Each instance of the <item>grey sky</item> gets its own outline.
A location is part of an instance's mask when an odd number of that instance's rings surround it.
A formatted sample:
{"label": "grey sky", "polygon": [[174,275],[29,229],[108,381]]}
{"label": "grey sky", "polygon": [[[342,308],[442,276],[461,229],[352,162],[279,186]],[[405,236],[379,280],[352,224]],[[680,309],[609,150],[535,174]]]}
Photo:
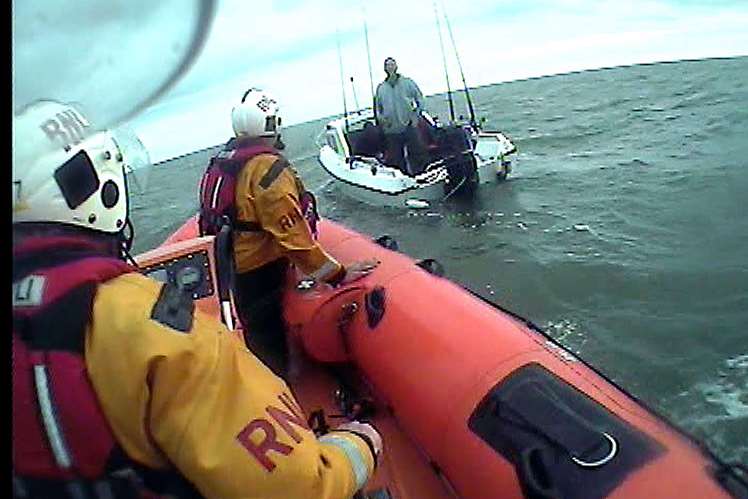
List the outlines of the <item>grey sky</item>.
{"label": "grey sky", "polygon": [[[368,24],[375,85],[381,79],[384,56],[395,56],[402,72],[415,80],[426,95],[447,90],[431,0],[383,0],[376,2],[339,0],[263,2],[221,0],[204,49],[185,77],[133,123],[156,161],[220,143],[230,135],[230,108],[250,85],[265,88],[279,98],[285,125],[340,113],[342,100],[335,32],[339,30],[346,79],[353,75],[360,104],[370,105],[369,77],[363,31],[364,16]],[[748,55],[748,1],[646,0],[443,0],[456,38],[468,84],[474,86],[571,71],[657,61]],[[26,78],[14,78],[15,95],[68,94],[83,98],[113,114],[157,88],[184,54],[187,30],[193,28],[196,2],[180,0],[116,0],[84,17],[76,9],[82,2],[53,0],[44,2],[13,1],[14,17],[33,4],[38,11],[27,26],[14,32],[14,62],[23,50],[30,67],[22,68]],[[443,19],[442,24],[452,85],[460,80]],[[128,21],[116,28],[109,22],[119,12]],[[28,34],[40,22],[44,36]],[[353,103],[350,82],[346,83],[348,103]]]}
{"label": "grey sky", "polygon": [[[370,103],[369,78],[363,30],[364,14],[368,24],[375,84],[382,78],[382,60],[389,55],[396,57],[402,72],[415,79],[426,95],[446,90],[431,0],[362,2],[345,1],[265,3],[261,8],[239,0],[224,0],[220,5],[208,44],[190,73],[158,106],[141,119],[143,134],[160,137],[177,128],[194,137],[193,146],[185,146],[181,153],[219,143],[230,134],[229,110],[247,86],[260,86],[274,93],[281,103],[285,123],[295,123],[340,112],[342,97],[335,41],[336,28],[340,31],[346,79],[354,75],[357,95],[362,105]],[[637,63],[748,54],[748,2],[737,1],[633,0],[625,2],[606,0],[469,1],[444,0],[469,84],[473,86],[570,71]],[[452,85],[460,79],[446,30],[442,21]],[[346,84],[348,103],[354,102],[350,83]],[[189,107],[191,112],[179,115],[179,108]],[[171,145],[162,144],[165,157]],[[145,138],[149,145],[159,141]]]}

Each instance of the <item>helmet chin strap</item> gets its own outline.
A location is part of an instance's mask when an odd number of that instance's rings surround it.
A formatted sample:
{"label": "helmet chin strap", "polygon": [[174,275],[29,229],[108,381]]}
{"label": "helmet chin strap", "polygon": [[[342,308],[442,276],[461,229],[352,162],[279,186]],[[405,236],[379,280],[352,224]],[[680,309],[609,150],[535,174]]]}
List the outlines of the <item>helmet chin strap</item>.
{"label": "helmet chin strap", "polygon": [[122,230],[119,234],[119,244],[120,256],[123,260],[127,261],[139,269],[140,267],[134,259],[130,252],[133,243],[135,232],[131,219],[128,217]]}

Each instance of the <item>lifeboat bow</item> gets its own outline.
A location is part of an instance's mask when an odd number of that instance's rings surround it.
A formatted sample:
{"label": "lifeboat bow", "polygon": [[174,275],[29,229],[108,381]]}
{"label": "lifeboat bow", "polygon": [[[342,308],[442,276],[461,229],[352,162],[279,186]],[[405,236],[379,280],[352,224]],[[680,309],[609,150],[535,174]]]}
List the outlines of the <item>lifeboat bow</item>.
{"label": "lifeboat bow", "polygon": [[[303,359],[290,382],[318,432],[327,428],[327,418],[354,417],[371,419],[384,434],[385,460],[365,496],[383,498],[613,498],[709,498],[748,497],[748,484],[743,475],[714,456],[705,447],[549,337],[539,327],[444,278],[444,269],[434,260],[416,261],[397,251],[397,241],[386,235],[374,241],[331,221],[321,221],[321,244],[343,263],[372,257],[382,262],[372,274],[348,286],[333,288],[290,272],[285,307],[292,348]],[[235,327],[236,320],[227,286],[226,269],[217,260],[226,259],[223,243],[197,236],[195,219],[190,220],[162,246],[138,258],[146,273],[161,279],[184,280],[182,287],[193,296],[200,308]]]}

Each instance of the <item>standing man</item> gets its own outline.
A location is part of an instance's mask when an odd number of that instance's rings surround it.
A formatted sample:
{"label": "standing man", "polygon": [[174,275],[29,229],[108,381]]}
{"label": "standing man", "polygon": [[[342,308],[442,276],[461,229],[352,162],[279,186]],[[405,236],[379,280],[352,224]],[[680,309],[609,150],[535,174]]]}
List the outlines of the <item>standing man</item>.
{"label": "standing man", "polygon": [[234,291],[247,345],[280,376],[287,376],[290,361],[282,299],[286,283],[286,273],[291,263],[316,280],[336,286],[349,283],[370,273],[378,263],[374,261],[358,262],[345,266],[329,255],[315,239],[316,209],[314,198],[305,188],[289,162],[281,154],[279,105],[273,96],[262,90],[253,87],[244,94],[241,102],[232,109],[232,124],[235,135],[211,162],[200,183],[200,234],[217,234],[224,223],[228,223],[232,230],[235,279]]}
{"label": "standing man", "polygon": [[[413,80],[398,73],[398,67],[394,58],[389,57],[384,60],[384,69],[387,75],[385,80],[377,86],[375,101],[375,112],[378,124],[384,132],[386,148],[385,162],[398,167],[402,172],[408,175],[415,175],[422,171],[425,161],[425,153],[423,147],[419,142],[416,129],[421,112],[424,107],[424,98],[418,86]],[[408,164],[405,160],[404,148],[407,144]]]}

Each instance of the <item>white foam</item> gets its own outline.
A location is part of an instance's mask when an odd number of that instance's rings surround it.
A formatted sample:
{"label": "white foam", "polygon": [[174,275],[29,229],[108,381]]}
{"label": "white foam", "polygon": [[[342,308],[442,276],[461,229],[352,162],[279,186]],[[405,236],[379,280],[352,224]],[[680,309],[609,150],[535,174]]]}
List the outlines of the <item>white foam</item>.
{"label": "white foam", "polygon": [[725,363],[729,369],[748,369],[748,354],[743,354],[731,359],[726,359]]}
{"label": "white foam", "polygon": [[586,336],[583,331],[579,329],[577,323],[566,319],[562,319],[558,321],[550,321],[545,324],[545,329],[553,338],[575,354],[579,355],[583,346],[587,340]]}
{"label": "white foam", "polygon": [[717,372],[717,379],[712,382],[699,383],[695,387],[702,395],[705,400],[722,408],[726,414],[726,419],[748,418],[748,389],[745,385],[745,380],[748,375],[748,353],[724,360],[725,368]]}
{"label": "white foam", "polygon": [[748,403],[741,398],[742,391],[731,383],[720,381],[715,384],[701,384],[696,387],[703,395],[707,401],[722,408],[730,419],[748,418]]}
{"label": "white foam", "polygon": [[430,205],[427,201],[418,199],[409,199],[405,201],[405,205],[410,208],[417,209],[424,209],[429,207]]}

